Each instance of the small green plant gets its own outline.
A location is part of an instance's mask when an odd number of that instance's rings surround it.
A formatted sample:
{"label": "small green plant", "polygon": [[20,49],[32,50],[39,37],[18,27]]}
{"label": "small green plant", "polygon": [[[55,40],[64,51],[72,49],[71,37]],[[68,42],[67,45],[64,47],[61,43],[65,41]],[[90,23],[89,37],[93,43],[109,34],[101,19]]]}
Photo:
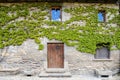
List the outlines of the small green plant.
{"label": "small green plant", "polygon": [[41,42],[38,38],[35,38],[35,42],[38,44],[42,43]]}
{"label": "small green plant", "polygon": [[44,45],[40,44],[39,45],[39,50],[43,50],[44,49]]}

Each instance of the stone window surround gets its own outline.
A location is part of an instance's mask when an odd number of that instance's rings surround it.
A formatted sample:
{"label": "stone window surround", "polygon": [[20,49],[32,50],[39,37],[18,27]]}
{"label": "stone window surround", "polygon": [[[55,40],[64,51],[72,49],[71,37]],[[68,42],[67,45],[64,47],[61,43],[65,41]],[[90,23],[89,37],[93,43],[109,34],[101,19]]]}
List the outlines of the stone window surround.
{"label": "stone window surround", "polygon": [[[96,47],[98,47],[96,48],[96,54],[94,55],[94,58],[95,60],[104,60],[105,62],[106,60],[110,60],[111,59],[111,52],[110,52],[110,49],[109,49],[110,43],[109,42],[108,43],[98,43],[98,44],[96,44]],[[105,51],[105,53],[103,52],[105,48],[105,50],[107,50],[107,56],[106,56],[106,51]],[[103,56],[106,56],[106,57],[103,57]],[[105,54],[103,55],[103,53]],[[102,50],[102,53],[101,50]],[[99,48],[99,47],[101,47]],[[100,55],[100,54],[102,54]],[[105,46],[106,45],[106,46]],[[101,58],[102,57],[102,58]]]}
{"label": "stone window surround", "polygon": [[93,59],[93,61],[113,61],[113,59]]}
{"label": "stone window surround", "polygon": [[110,57],[107,59],[98,59],[94,57],[92,60],[95,61],[113,61],[112,57],[111,59],[111,52],[109,52],[110,54],[109,55]]}

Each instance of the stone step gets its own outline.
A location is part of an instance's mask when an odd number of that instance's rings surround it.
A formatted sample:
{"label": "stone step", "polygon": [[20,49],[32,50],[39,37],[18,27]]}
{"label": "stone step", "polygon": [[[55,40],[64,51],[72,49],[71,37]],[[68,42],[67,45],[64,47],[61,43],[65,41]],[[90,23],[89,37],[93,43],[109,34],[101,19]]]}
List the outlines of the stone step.
{"label": "stone step", "polygon": [[75,70],[71,70],[72,75],[73,74],[82,75],[94,75],[94,70],[82,69],[73,69]]}
{"label": "stone step", "polygon": [[60,73],[51,73],[41,72],[39,75],[39,77],[71,77],[71,73],[70,72]]}
{"label": "stone step", "polygon": [[61,68],[48,68],[50,69],[46,69],[46,73],[65,73],[66,70]]}
{"label": "stone step", "polygon": [[119,71],[120,69],[114,69],[116,70],[112,70],[112,75],[116,75],[115,74],[119,73]]}
{"label": "stone step", "polygon": [[3,69],[1,69],[0,72],[0,76],[13,75],[15,75],[19,73],[20,71],[20,69],[18,68],[7,68],[9,69],[5,68]]}

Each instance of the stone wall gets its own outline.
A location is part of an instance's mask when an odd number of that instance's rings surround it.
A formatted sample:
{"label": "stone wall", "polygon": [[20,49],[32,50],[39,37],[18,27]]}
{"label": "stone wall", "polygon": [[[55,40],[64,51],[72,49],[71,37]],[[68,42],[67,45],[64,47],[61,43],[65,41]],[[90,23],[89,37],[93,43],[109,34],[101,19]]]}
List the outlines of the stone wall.
{"label": "stone wall", "polygon": [[[48,60],[47,59],[47,46],[46,48],[47,42],[60,42],[58,41],[54,41],[56,40],[50,41],[46,38],[44,38],[45,46],[44,50],[42,51],[37,50],[38,45],[32,40],[29,39],[22,44],[21,46],[9,46],[7,52],[4,56],[3,60],[1,62],[1,68],[12,68],[14,67],[19,68],[23,71],[30,70],[34,71],[36,74],[40,72],[42,71],[40,70],[42,70],[44,66],[43,65],[44,61]],[[74,75],[94,75],[94,73],[95,69],[102,70],[113,70],[113,71],[118,69],[119,67],[119,52],[120,54],[119,50],[115,50],[110,52],[111,56],[110,55],[110,59],[106,60],[95,60],[94,55],[86,53],[82,53],[78,51],[73,47],[69,47],[64,44],[65,61],[68,61],[68,64],[70,72]]]}
{"label": "stone wall", "polygon": [[[47,43],[50,42],[59,42],[61,41],[51,40],[51,41],[46,38],[41,38],[41,43],[44,44],[44,50],[38,50],[38,46],[34,41],[34,40],[29,39],[24,42],[21,46],[10,46],[6,48],[2,49],[4,50],[1,49],[1,53],[0,51],[2,57],[1,58],[0,67],[1,69],[5,68],[9,68],[18,67],[22,70],[21,71],[29,70],[34,71],[37,75],[43,68],[43,62],[47,60]],[[65,45],[64,50],[65,56],[65,60],[68,61],[68,65],[71,73],[74,75],[94,75],[94,73],[95,69],[104,70],[111,70],[113,71],[118,69],[119,67],[119,59],[120,51],[118,50],[114,50],[110,52],[110,59],[108,60],[95,60],[94,56],[93,54],[83,53],[82,53],[78,51],[73,47],[69,47],[64,44]],[[87,4],[82,4],[74,3],[76,4],[70,3],[64,3],[62,9],[67,8],[80,6],[78,5],[89,5]],[[66,20],[70,19],[71,15],[64,12],[62,12],[62,21],[66,21]],[[108,5],[108,7],[113,7],[117,8],[117,6],[113,5]],[[79,23],[77,23],[81,25],[82,23],[83,22]],[[97,5],[96,7],[98,7]]]}
{"label": "stone wall", "polygon": [[36,44],[35,43],[33,40],[29,40],[25,41],[21,46],[9,46],[6,53],[5,54],[2,61],[1,62],[1,68],[12,68],[17,67],[15,68],[20,68],[21,71],[30,70],[34,70],[32,71],[38,72],[40,71],[43,64],[43,61],[46,59],[42,56],[44,56],[43,53],[44,55],[43,51],[40,51],[37,49],[38,45]]}
{"label": "stone wall", "polygon": [[71,73],[76,74],[80,74],[84,75],[88,74],[88,75],[92,74],[93,75],[95,70],[97,69],[98,70],[111,70],[113,71],[118,69],[119,67],[119,51],[111,51],[110,54],[111,54],[110,59],[106,60],[101,60],[103,59],[99,60],[96,60],[94,57],[94,55],[85,53],[81,53],[75,50],[75,49],[69,49],[73,51],[69,51],[69,53],[67,53],[66,57],[69,63],[69,68],[70,66]]}

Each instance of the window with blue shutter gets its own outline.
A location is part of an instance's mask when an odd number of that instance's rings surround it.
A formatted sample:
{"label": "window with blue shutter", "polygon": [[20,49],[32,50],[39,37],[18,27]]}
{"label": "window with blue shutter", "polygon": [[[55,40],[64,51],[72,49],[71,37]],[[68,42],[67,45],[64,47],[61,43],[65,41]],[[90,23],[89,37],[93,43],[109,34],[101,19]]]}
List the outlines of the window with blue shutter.
{"label": "window with blue shutter", "polygon": [[52,8],[51,13],[51,20],[54,21],[61,21],[61,9],[59,8]]}
{"label": "window with blue shutter", "polygon": [[105,22],[105,11],[103,10],[101,11],[99,11],[98,14],[98,21],[101,22]]}

